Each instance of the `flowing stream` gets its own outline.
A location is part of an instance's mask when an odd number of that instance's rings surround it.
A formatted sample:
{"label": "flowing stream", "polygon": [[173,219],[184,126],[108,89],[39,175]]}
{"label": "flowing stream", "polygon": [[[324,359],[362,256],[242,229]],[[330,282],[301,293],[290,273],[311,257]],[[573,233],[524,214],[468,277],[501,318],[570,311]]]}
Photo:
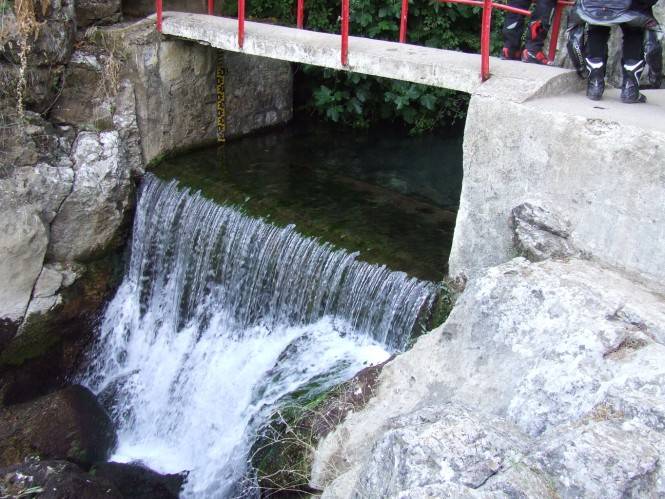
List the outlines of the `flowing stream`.
{"label": "flowing stream", "polygon": [[365,366],[385,361],[391,353],[404,347],[419,317],[431,304],[435,294],[435,285],[380,266],[359,262],[354,254],[298,234],[292,226],[278,227],[227,206],[221,206],[179,185],[176,181],[166,182],[147,174],[141,186],[125,278],[103,317],[99,340],[83,380],[108,407],[118,427],[119,443],[112,460],[126,462],[139,461],[160,472],[189,471],[183,497],[233,497],[241,494],[236,487],[248,471],[247,456],[257,430],[266,422],[272,409],[288,394],[311,384],[325,388],[349,378]]}

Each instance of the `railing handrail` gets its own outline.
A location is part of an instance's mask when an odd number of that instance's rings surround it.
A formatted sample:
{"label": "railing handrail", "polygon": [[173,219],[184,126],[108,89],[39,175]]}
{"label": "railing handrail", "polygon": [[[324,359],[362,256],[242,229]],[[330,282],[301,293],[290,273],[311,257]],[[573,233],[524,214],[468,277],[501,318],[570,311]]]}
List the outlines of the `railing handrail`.
{"label": "railing handrail", "polygon": [[[490,77],[489,64],[489,50],[491,30],[491,19],[492,9],[497,9],[526,16],[531,16],[531,11],[514,7],[491,0],[437,0],[441,3],[454,3],[468,5],[482,8],[481,40],[481,78],[484,82]],[[548,53],[548,61],[553,61],[555,56],[563,11],[565,7],[575,5],[573,0],[557,0],[552,26],[550,30],[550,43]],[[349,0],[341,0],[341,66],[348,66],[350,9]],[[238,0],[238,46],[242,50],[244,42],[245,5],[245,0]],[[400,19],[400,30],[399,39],[400,43],[406,43],[406,39],[408,15],[408,0],[402,0]],[[304,0],[297,0],[297,27],[302,30],[304,22]],[[156,0],[157,18],[157,30],[162,33],[163,9],[163,0]],[[214,15],[214,0],[208,0],[208,15]]]}

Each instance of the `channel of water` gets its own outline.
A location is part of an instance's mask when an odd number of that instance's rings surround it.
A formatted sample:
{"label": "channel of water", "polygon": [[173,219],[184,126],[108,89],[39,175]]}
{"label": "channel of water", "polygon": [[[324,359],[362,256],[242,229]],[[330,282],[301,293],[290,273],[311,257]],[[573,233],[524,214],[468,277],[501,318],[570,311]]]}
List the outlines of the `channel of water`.
{"label": "channel of water", "polygon": [[[447,213],[455,213],[455,187],[437,188],[444,149],[436,138],[408,139],[395,148],[395,138],[339,134],[334,137],[345,147],[330,146],[330,136],[296,127],[167,160],[144,178],[140,189],[126,274],[104,317],[98,341],[82,381],[97,393],[118,426],[119,443],[112,460],[142,463],[163,473],[189,471],[183,497],[248,497],[256,492],[246,488],[249,471],[247,456],[258,431],[288,394],[311,385],[322,391],[349,378],[364,367],[385,361],[394,352],[403,350],[437,295],[436,284],[413,276],[436,278],[441,273],[427,249],[449,244],[441,235],[452,231]],[[421,173],[418,159],[432,156],[429,174]],[[434,227],[446,227],[443,231],[421,232]],[[382,255],[399,255],[381,263]]]}

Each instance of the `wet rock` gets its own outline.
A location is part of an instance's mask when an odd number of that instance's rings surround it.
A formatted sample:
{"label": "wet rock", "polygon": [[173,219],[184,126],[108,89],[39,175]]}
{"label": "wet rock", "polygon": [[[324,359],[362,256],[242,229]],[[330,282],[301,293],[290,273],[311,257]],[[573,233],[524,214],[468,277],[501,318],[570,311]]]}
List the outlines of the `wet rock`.
{"label": "wet rock", "polygon": [[560,219],[557,215],[542,207],[531,203],[523,203],[513,209],[511,213],[511,222],[514,233],[514,243],[519,252],[528,259],[535,262],[544,260],[548,258],[561,258],[574,256],[579,253],[569,240],[570,234],[570,224]]}
{"label": "wet rock", "polygon": [[41,461],[37,459],[31,459],[24,463],[0,468],[0,493],[2,497],[39,497],[45,499],[118,499],[132,496],[124,496],[119,493],[110,482],[103,478],[94,476],[86,472],[71,462],[58,460],[51,460]]}
{"label": "wet rock", "polygon": [[122,16],[121,7],[121,0],[78,0],[76,3],[76,19],[78,28],[84,28],[93,25],[99,25],[112,24],[120,21]]}
{"label": "wet rock", "polygon": [[[387,469],[396,470],[372,455],[381,443],[386,460],[393,459],[388,450],[401,448],[394,424],[417,413],[424,405],[439,407],[444,413],[451,402],[469,408],[471,419],[499,418],[533,443],[516,466],[500,471],[470,493],[525,491],[524,487],[541,487],[544,482],[551,493],[534,494],[557,497],[602,495],[606,497],[645,496],[656,497],[663,492],[660,467],[665,409],[665,303],[662,296],[614,271],[577,259],[532,263],[520,258],[487,270],[481,277],[470,281],[444,326],[420,338],[413,349],[384,366],[375,395],[362,410],[352,414],[318,446],[314,462],[311,483],[338,498],[366,492],[357,488],[364,469],[375,459],[377,470],[385,469],[375,482],[364,484],[372,489],[391,479]],[[403,437],[429,449],[431,460],[423,460],[421,465],[445,458],[448,447],[454,444],[454,436],[418,442],[416,433],[405,432]],[[398,497],[419,497],[432,482],[437,490],[445,490],[433,480],[425,484],[416,479],[394,486]],[[426,469],[408,471],[408,476],[426,476]],[[415,462],[407,452],[397,462]]]}
{"label": "wet rock", "polygon": [[122,154],[118,131],[100,132],[102,133],[84,132],[79,134],[73,147],[72,156],[74,163],[75,178],[72,192],[63,203],[51,226],[51,238],[49,248],[49,257],[57,261],[71,261],[92,256],[95,252],[102,251],[110,243],[124,219],[126,211],[130,204],[130,194],[131,190],[130,171]]}
{"label": "wet rock", "polygon": [[106,459],[116,442],[115,432],[111,420],[89,390],[80,386],[71,386],[29,402],[0,408],[0,465],[5,466],[23,461],[26,457],[36,455],[46,459],[66,459],[86,467]]}
{"label": "wet rock", "polygon": [[94,476],[110,482],[120,493],[124,498],[141,499],[177,499],[181,488],[186,478],[186,474],[160,474],[148,468],[134,464],[127,464],[112,462],[96,464],[92,471]]}

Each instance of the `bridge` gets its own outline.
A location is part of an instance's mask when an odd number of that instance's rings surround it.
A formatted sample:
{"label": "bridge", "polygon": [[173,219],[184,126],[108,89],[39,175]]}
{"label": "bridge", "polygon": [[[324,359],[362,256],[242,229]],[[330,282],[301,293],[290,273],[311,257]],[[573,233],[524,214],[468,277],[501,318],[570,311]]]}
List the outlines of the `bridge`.
{"label": "bridge", "polygon": [[[491,78],[484,82],[479,72],[482,55],[351,36],[348,37],[348,59],[345,65],[340,57],[340,36],[338,35],[262,23],[245,21],[241,29],[236,19],[200,14],[167,11],[162,13],[160,21],[163,34],[201,43],[222,50],[306,64],[423,84],[475,94],[492,95],[516,102],[523,102],[536,97],[557,95],[581,89],[581,81],[573,71],[557,68],[491,58]],[[240,29],[244,31],[241,40]]]}

